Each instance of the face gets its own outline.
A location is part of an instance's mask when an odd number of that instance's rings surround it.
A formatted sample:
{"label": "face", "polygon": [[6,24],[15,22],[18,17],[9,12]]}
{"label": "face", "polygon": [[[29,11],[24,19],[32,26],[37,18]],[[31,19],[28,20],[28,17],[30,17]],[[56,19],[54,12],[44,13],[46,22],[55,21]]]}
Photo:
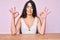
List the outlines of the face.
{"label": "face", "polygon": [[31,3],[28,3],[26,10],[27,15],[32,15],[33,11],[33,9]]}

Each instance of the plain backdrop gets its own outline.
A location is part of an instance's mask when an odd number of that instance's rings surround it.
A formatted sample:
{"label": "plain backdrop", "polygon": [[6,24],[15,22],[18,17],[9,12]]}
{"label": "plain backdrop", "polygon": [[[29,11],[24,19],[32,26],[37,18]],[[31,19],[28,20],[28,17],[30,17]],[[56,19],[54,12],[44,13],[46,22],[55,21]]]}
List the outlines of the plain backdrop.
{"label": "plain backdrop", "polygon": [[[46,33],[60,33],[60,0],[32,0],[35,2],[37,10],[37,14],[39,15],[44,9],[46,6],[48,8],[50,12],[48,16],[47,15],[46,24]],[[9,9],[14,8],[12,7],[16,7],[17,11],[21,14],[24,6],[25,4],[28,0],[0,0],[0,34],[10,34],[11,20],[11,12],[10,14]],[[16,20],[17,20],[19,16],[18,16]]]}

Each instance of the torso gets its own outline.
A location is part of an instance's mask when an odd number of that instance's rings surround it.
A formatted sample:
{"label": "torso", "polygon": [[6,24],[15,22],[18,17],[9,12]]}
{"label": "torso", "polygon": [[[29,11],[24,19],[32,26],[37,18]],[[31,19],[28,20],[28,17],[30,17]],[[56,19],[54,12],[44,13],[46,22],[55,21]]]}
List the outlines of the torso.
{"label": "torso", "polygon": [[[22,34],[35,34],[37,29],[37,17],[33,18],[29,19],[31,18],[28,19],[26,18],[27,19],[21,18],[21,28]],[[30,30],[30,31],[29,32],[29,30]]]}
{"label": "torso", "polygon": [[30,29],[34,22],[35,18],[29,18],[27,19],[28,18],[24,19],[24,21],[28,28]]}

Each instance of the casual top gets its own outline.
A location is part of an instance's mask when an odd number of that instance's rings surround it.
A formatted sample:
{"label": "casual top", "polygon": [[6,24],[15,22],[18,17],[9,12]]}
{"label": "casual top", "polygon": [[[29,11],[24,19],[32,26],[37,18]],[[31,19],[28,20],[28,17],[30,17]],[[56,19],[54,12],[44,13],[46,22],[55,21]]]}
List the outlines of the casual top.
{"label": "casual top", "polygon": [[36,34],[37,28],[37,17],[35,17],[33,25],[30,27],[30,31],[29,29],[25,23],[24,19],[22,17],[21,20],[21,30],[22,34]]}

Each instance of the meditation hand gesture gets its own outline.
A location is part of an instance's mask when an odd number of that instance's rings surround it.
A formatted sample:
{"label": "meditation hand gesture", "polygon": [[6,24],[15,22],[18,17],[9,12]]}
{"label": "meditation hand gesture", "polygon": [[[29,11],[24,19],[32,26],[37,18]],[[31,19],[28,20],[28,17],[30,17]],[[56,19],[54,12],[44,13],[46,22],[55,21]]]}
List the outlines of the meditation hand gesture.
{"label": "meditation hand gesture", "polygon": [[15,8],[11,8],[9,11],[12,13],[12,17],[15,19],[19,14],[16,10],[16,7],[13,7]]}
{"label": "meditation hand gesture", "polygon": [[41,15],[42,19],[46,19],[46,18],[48,14],[48,9],[46,8],[41,12],[40,17]]}

